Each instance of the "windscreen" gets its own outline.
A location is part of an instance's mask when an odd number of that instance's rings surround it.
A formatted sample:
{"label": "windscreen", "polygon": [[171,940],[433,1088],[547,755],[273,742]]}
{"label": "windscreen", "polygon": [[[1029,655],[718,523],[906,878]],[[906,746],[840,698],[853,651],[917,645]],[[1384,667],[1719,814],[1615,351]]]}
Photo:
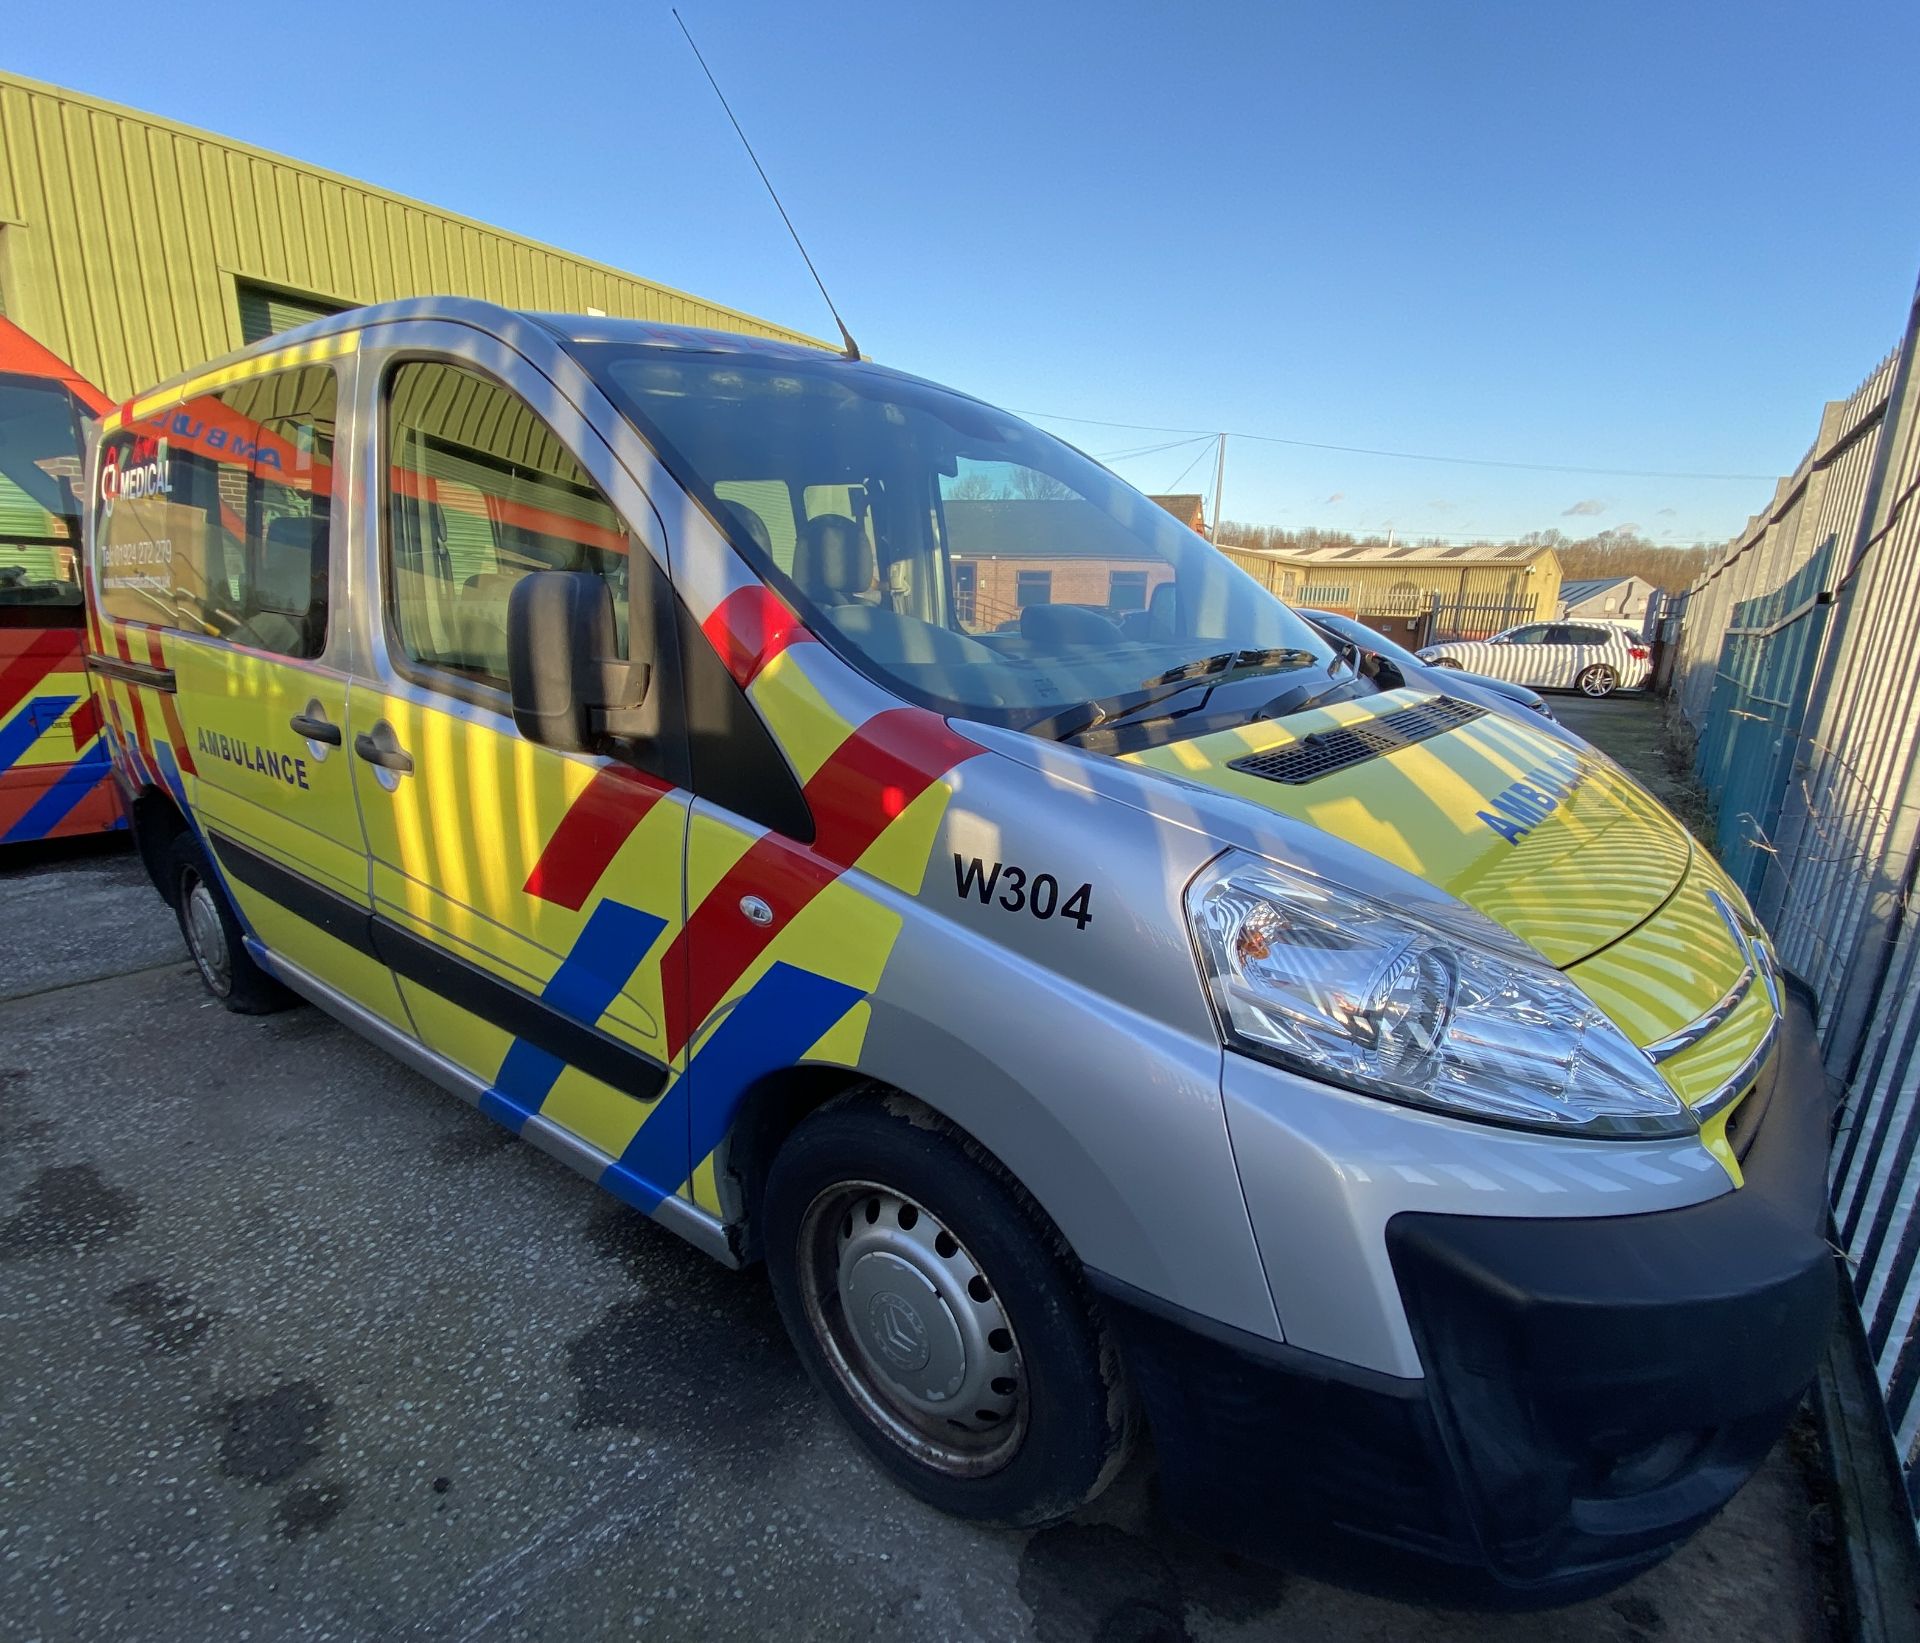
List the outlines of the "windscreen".
{"label": "windscreen", "polygon": [[959,716],[1018,727],[1046,720],[1077,703],[1120,695],[1185,664],[1229,650],[1292,652],[1299,672],[1323,671],[1334,654],[1323,638],[1206,542],[1085,455],[999,410],[881,368],[824,356],[817,362],[617,344],[586,344],[576,350],[687,490],[701,501],[759,572],[794,603],[815,633],[861,670],[908,699]]}
{"label": "windscreen", "polygon": [[0,605],[17,616],[22,609],[35,608],[50,626],[77,624],[82,600],[77,560],[76,512],[84,458],[84,425],[76,403],[63,385],[26,376],[0,375]]}

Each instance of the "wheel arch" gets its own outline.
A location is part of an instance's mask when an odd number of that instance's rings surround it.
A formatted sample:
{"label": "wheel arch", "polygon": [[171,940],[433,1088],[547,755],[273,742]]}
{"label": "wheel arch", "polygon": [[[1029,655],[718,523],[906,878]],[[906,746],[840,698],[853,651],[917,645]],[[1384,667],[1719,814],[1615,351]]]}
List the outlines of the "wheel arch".
{"label": "wheel arch", "polygon": [[190,831],[190,825],[175,799],[156,786],[141,789],[128,806],[135,845],[144,869],[157,892],[171,907],[174,893],[166,868],[168,856],[174,841],[180,834]]}

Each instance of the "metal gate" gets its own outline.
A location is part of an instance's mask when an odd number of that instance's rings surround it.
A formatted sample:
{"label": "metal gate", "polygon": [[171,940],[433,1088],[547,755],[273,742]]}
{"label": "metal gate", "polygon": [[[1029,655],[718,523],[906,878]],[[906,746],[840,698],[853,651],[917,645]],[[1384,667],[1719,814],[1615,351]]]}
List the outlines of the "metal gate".
{"label": "metal gate", "polygon": [[1717,855],[1750,899],[1759,905],[1767,872],[1775,860],[1774,837],[1783,806],[1810,685],[1831,606],[1830,575],[1835,545],[1831,537],[1799,571],[1774,591],[1735,604],[1721,647],[1706,724],[1696,752],[1696,774],[1706,790],[1717,797]]}

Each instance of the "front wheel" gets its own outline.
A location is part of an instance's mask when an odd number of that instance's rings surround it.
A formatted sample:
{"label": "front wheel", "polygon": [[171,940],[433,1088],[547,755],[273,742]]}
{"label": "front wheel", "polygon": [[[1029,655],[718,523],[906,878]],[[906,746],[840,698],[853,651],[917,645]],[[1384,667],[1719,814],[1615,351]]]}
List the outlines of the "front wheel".
{"label": "front wheel", "polygon": [[1616,673],[1609,665],[1596,664],[1582,671],[1576,681],[1577,688],[1585,695],[1592,698],[1602,698],[1612,693],[1618,682]]}
{"label": "front wheel", "polygon": [[917,1104],[876,1086],[822,1107],[795,1130],[770,1167],[763,1207],[767,1264],[782,1317],[806,1366],[879,1466],[929,1504],[969,1520],[1030,1527],[1062,1519],[1096,1496],[1118,1472],[1130,1447],[1133,1419],[1118,1360],[1072,1256],[1032,1199],[981,1149]]}
{"label": "front wheel", "polygon": [[256,964],[245,948],[242,929],[198,841],[184,831],[174,839],[168,857],[170,895],[186,946],[208,991],[231,1011],[243,1014],[269,1014],[297,1003],[296,997]]}

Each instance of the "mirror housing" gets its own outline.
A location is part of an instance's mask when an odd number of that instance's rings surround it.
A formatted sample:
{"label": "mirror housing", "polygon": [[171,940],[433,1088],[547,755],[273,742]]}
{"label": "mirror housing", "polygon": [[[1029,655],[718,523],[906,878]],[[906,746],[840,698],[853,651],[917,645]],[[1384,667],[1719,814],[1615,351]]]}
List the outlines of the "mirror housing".
{"label": "mirror housing", "polygon": [[585,571],[542,571],[522,576],[510,591],[507,613],[508,680],[515,725],[527,739],[562,751],[593,752],[608,738],[639,735],[638,713],[652,681],[649,664],[616,658],[617,635],[611,591],[600,577]]}

